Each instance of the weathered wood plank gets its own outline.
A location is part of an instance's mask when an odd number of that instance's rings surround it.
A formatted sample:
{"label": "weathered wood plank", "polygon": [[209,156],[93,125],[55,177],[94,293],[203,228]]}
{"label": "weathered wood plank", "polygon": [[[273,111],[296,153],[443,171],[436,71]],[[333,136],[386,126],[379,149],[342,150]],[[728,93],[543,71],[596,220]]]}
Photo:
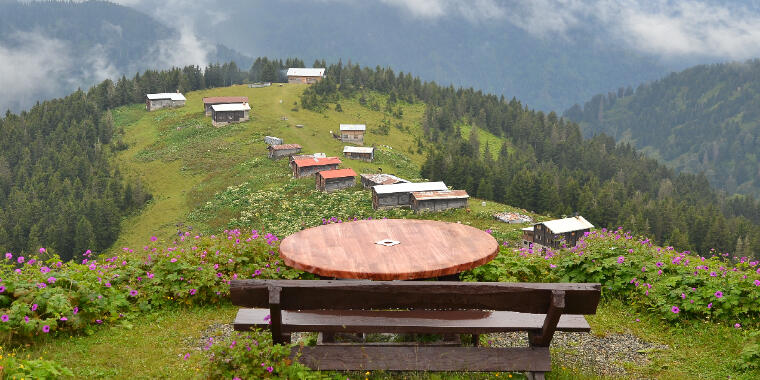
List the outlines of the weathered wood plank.
{"label": "weathered wood plank", "polygon": [[[493,348],[471,347],[428,347],[424,346],[410,347],[343,346],[318,346],[314,347],[301,347],[298,361],[314,370],[389,370],[420,371],[548,371],[552,368],[548,348]],[[294,356],[299,350],[297,346],[293,351]]]}
{"label": "weathered wood plank", "polygon": [[547,314],[552,297],[552,291],[565,291],[565,303],[564,314],[595,314],[600,297],[601,284],[571,283],[505,283],[491,282],[469,283],[441,281],[403,282],[399,281],[261,280],[232,280],[231,285],[231,299],[234,305],[249,307],[268,307],[268,295],[270,286],[282,288],[281,306],[283,310],[314,310],[328,307],[334,310],[357,309],[409,309],[477,309],[511,311],[539,314]]}
{"label": "weathered wood plank", "polygon": [[[539,332],[543,327],[546,315],[498,311],[480,311],[476,310],[456,311],[442,311],[438,310],[426,311],[368,311],[350,310],[348,311],[282,311],[282,332],[362,332],[371,333],[375,332],[398,333],[444,333],[467,334],[532,330]],[[267,318],[270,312],[268,309],[240,309],[234,323],[235,330],[246,331],[252,328],[268,328],[271,318]],[[591,330],[583,315],[562,315],[559,319],[557,327],[558,331],[587,332]]]}

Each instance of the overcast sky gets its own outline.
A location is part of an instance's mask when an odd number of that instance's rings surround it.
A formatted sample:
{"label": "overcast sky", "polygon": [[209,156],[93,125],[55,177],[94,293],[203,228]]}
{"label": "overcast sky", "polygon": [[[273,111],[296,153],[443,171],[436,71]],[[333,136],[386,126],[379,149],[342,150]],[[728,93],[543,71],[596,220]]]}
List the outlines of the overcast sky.
{"label": "overcast sky", "polygon": [[[413,18],[422,22],[434,22],[443,18],[457,18],[469,23],[482,24],[508,22],[540,38],[564,38],[568,33],[593,27],[599,35],[642,53],[652,54],[666,59],[699,56],[738,60],[760,56],[760,8],[748,0],[710,1],[706,0],[466,0],[376,0],[398,10],[399,17]],[[166,0],[159,2],[148,0],[115,0],[121,4],[136,7],[184,31],[190,40],[200,34],[199,29],[208,30],[216,24],[226,21],[234,14],[250,12],[251,20],[255,20],[256,7],[225,6],[230,2],[218,0]],[[337,3],[352,7],[367,7],[368,0],[281,0],[292,4],[295,11],[299,3]],[[225,43],[224,36],[214,36],[220,42]]]}

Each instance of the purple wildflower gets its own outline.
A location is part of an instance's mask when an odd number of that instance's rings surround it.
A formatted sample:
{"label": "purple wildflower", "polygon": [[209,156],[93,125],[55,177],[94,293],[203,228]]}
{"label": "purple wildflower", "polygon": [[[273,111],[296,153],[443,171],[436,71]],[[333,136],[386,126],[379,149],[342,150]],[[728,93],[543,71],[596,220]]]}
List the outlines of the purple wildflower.
{"label": "purple wildflower", "polygon": [[31,310],[33,311],[36,311],[38,308],[38,304],[34,304],[31,306]]}
{"label": "purple wildflower", "polygon": [[7,253],[5,254],[6,260],[9,260],[13,258],[13,254],[11,253]]}
{"label": "purple wildflower", "polygon": [[6,314],[3,314],[0,318],[1,321],[4,322],[8,322],[9,318],[10,317]]}
{"label": "purple wildflower", "polygon": [[196,289],[190,289],[189,292],[190,295],[195,295],[197,291]]}
{"label": "purple wildflower", "polygon": [[0,293],[3,293],[6,289],[6,287],[1,285],[0,286]]}
{"label": "purple wildflower", "polygon": [[716,298],[722,298],[723,296],[723,292],[721,291],[716,291],[714,294]]}
{"label": "purple wildflower", "polygon": [[130,290],[129,295],[133,297],[137,296],[138,295],[138,291],[133,289],[134,290]]}
{"label": "purple wildflower", "polygon": [[19,256],[17,259],[17,261],[20,265],[20,263],[24,263],[25,259],[23,256]]}
{"label": "purple wildflower", "polygon": [[47,279],[48,283],[52,284],[56,282],[57,280],[56,278],[51,276]]}
{"label": "purple wildflower", "polygon": [[680,310],[677,306],[673,306],[671,309],[672,313],[677,314],[681,311]]}
{"label": "purple wildflower", "polygon": [[45,333],[48,333],[50,331],[50,327],[49,325],[45,325],[42,327],[42,331]]}
{"label": "purple wildflower", "polygon": [[625,257],[623,256],[619,256],[617,259],[617,263],[621,264],[622,263],[625,261]]}

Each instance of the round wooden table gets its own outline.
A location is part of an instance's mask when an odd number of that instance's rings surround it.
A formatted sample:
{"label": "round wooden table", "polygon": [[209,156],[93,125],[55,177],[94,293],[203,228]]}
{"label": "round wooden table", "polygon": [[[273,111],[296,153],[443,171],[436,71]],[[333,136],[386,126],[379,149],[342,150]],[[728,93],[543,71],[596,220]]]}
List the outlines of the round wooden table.
{"label": "round wooden table", "polygon": [[286,265],[325,277],[380,280],[406,280],[428,278],[450,275],[482,265],[493,259],[498,251],[498,243],[490,234],[467,225],[427,220],[399,219],[367,220],[323,225],[298,232],[285,238],[280,245],[280,256]]}

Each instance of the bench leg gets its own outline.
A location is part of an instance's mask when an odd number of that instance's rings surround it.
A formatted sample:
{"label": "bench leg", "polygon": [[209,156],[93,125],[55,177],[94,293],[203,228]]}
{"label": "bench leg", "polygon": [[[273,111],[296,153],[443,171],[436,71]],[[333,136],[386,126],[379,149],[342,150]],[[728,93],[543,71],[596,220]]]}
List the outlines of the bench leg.
{"label": "bench leg", "polygon": [[320,332],[318,336],[318,344],[325,343],[334,343],[335,341],[335,333],[333,332]]}
{"label": "bench leg", "polygon": [[528,380],[545,380],[545,372],[526,372],[526,376]]}
{"label": "bench leg", "polygon": [[480,334],[472,334],[472,342],[474,347],[479,347],[480,345],[479,341],[480,339]]}

